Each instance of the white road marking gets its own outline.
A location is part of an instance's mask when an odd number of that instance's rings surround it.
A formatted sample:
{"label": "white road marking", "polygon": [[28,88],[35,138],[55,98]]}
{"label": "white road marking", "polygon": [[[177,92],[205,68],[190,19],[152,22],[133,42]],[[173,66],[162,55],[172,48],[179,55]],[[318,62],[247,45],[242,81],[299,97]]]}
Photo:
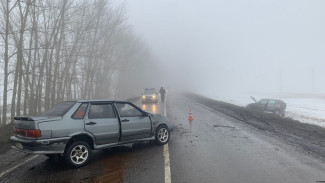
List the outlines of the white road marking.
{"label": "white road marking", "polygon": [[10,173],[14,170],[27,163],[33,160],[39,156],[37,155],[36,155],[32,156],[32,157],[17,165],[8,169],[0,174],[0,178]]}
{"label": "white road marking", "polygon": [[[164,149],[163,152],[165,163],[164,162],[165,170],[165,183],[171,183],[171,174],[170,165],[169,152],[168,143],[164,145]],[[164,116],[166,116],[167,118],[166,105],[167,101],[165,97],[164,108]]]}
{"label": "white road marking", "polygon": [[164,149],[163,151],[165,162],[165,183],[171,183],[171,178],[170,163],[169,154],[168,143],[164,145]]}

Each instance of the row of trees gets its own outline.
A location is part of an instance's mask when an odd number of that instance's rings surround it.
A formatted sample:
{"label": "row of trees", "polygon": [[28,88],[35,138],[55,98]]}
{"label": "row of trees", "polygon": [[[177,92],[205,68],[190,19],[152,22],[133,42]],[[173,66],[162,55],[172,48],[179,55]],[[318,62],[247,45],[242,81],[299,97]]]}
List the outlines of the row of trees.
{"label": "row of trees", "polygon": [[141,71],[145,65],[152,64],[150,52],[133,34],[126,21],[123,7],[114,7],[109,0],[19,0],[15,1],[1,0],[0,34],[3,39],[0,42],[0,65],[2,69],[0,83],[3,91],[0,96],[2,100],[2,124],[6,124],[8,113],[12,120],[14,116],[27,115],[36,115],[48,109],[57,103],[64,100],[99,98],[112,98],[117,96],[118,91],[128,90],[127,85],[120,84],[120,78],[133,78],[134,74],[142,75],[146,72]]}

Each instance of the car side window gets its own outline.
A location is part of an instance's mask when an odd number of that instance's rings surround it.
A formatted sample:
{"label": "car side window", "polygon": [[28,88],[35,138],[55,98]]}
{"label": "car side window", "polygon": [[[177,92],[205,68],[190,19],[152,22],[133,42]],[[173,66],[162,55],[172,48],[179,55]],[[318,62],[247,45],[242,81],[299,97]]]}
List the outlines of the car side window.
{"label": "car side window", "polygon": [[267,104],[267,100],[262,100],[258,102],[260,103],[258,104]]}
{"label": "car side window", "polygon": [[116,117],[112,104],[91,104],[88,114],[88,119],[108,118],[114,118]]}
{"label": "car side window", "polygon": [[269,102],[267,103],[272,104],[276,104],[276,101],[274,100],[269,100]]}
{"label": "car side window", "polygon": [[88,103],[84,103],[79,106],[79,107],[72,116],[73,119],[84,119],[85,114],[88,106]]}
{"label": "car side window", "polygon": [[117,103],[116,106],[118,110],[121,117],[126,117],[139,116],[143,116],[143,113],[142,112],[131,105],[126,103]]}

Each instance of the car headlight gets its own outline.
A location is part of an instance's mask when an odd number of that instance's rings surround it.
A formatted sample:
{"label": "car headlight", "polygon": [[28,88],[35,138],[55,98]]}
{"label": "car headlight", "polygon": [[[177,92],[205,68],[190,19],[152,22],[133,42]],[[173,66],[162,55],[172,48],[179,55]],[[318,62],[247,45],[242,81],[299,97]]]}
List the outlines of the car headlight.
{"label": "car headlight", "polygon": [[145,96],[142,96],[142,99],[145,99]]}

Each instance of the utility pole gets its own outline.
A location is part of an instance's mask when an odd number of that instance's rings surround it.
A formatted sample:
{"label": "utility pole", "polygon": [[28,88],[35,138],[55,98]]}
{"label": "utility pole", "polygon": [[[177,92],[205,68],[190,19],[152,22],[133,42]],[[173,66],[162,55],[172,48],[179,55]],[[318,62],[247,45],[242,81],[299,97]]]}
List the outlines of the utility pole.
{"label": "utility pole", "polygon": [[280,70],[279,77],[279,85],[280,93],[283,93],[283,84],[282,86],[283,81],[282,74],[282,70]]}
{"label": "utility pole", "polygon": [[315,92],[315,81],[314,72],[314,68],[312,68],[312,92]]}

